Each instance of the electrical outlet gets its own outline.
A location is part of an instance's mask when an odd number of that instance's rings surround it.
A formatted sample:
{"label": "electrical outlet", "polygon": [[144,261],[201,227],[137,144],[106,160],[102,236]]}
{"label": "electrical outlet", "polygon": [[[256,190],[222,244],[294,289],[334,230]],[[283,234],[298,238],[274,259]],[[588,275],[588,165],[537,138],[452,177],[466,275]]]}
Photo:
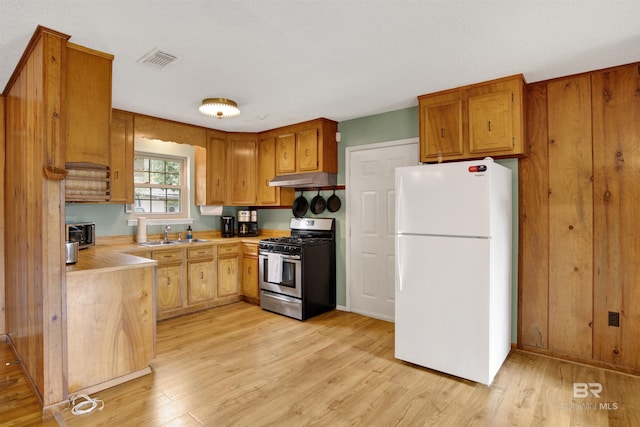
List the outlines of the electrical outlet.
{"label": "electrical outlet", "polygon": [[620,326],[619,321],[620,323],[620,313],[618,312],[608,312],[608,326],[620,327],[618,326]]}

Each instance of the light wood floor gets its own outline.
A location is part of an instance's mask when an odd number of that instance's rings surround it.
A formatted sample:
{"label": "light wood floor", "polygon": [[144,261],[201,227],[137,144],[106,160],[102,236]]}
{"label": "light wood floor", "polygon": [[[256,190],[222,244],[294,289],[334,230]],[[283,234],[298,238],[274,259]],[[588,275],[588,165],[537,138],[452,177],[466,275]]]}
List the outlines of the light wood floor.
{"label": "light wood floor", "polygon": [[[106,403],[104,411],[75,417],[67,409],[59,415],[60,425],[79,426],[306,426],[410,426],[429,425],[446,426],[487,425],[548,426],[640,426],[640,378],[519,351],[512,352],[490,388],[398,361],[393,356],[393,324],[349,313],[336,311],[302,322],[266,312],[253,305],[238,303],[232,305],[161,322],[158,326],[157,357],[153,363],[153,374],[95,394]],[[56,421],[40,422],[37,402],[15,365],[6,366],[0,368],[0,425],[57,425]],[[600,398],[572,399],[573,382],[602,383],[603,389]],[[4,361],[14,357],[0,344]]]}

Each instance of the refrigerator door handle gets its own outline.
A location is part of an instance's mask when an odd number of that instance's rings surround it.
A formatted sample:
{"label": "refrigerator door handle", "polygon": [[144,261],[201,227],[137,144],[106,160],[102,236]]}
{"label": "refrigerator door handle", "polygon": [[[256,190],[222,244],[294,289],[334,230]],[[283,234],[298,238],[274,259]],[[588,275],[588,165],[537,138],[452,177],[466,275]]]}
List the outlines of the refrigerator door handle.
{"label": "refrigerator door handle", "polygon": [[402,283],[402,277],[401,270],[402,268],[401,263],[402,257],[400,248],[402,247],[399,242],[400,236],[396,235],[395,243],[396,245],[396,285],[398,292],[402,292],[403,288]]}

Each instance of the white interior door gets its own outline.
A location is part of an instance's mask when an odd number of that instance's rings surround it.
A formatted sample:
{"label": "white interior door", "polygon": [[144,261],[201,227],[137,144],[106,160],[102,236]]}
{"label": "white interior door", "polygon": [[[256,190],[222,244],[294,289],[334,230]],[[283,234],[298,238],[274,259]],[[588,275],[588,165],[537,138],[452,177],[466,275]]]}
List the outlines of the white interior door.
{"label": "white interior door", "polygon": [[346,266],[347,284],[347,304],[350,311],[385,320],[394,321],[395,301],[395,249],[394,245],[395,225],[395,167],[418,165],[418,138],[347,148],[346,168],[347,204],[347,262]]}

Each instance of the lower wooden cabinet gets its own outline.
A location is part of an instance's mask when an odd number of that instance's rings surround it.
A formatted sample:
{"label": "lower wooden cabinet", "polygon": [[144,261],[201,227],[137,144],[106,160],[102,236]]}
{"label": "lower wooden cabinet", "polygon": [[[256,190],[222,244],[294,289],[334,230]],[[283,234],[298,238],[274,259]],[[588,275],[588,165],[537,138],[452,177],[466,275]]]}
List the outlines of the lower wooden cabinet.
{"label": "lower wooden cabinet", "polygon": [[182,307],[183,301],[182,291],[183,285],[183,270],[182,265],[183,253],[182,249],[171,249],[173,250],[152,251],[151,258],[158,261],[157,274],[157,303],[158,317],[162,318],[166,312],[178,309]]}
{"label": "lower wooden cabinet", "polygon": [[215,265],[214,260],[214,246],[201,246],[203,247],[189,248],[187,257],[188,295],[187,299],[189,305],[213,300],[215,297],[214,274]]}
{"label": "lower wooden cabinet", "polygon": [[161,320],[242,300],[242,259],[241,244],[237,241],[233,243],[215,244],[188,244],[153,250],[150,254],[137,252],[136,255],[150,257],[158,262],[156,277],[156,293],[157,319]]}
{"label": "lower wooden cabinet", "polygon": [[217,259],[218,269],[217,291],[219,299],[220,298],[239,295],[239,264],[240,260],[238,244],[227,244],[218,246],[218,261]]}
{"label": "lower wooden cabinet", "polygon": [[242,300],[258,305],[260,300],[259,281],[258,242],[241,242],[237,240],[229,243],[192,244],[169,248],[155,249],[150,252],[132,252],[137,255],[152,258],[158,262],[156,273],[156,291],[157,319],[161,320]]}
{"label": "lower wooden cabinet", "polygon": [[160,314],[168,310],[176,309],[182,306],[181,290],[182,284],[182,266],[181,265],[159,266],[157,269],[157,303],[158,313]]}
{"label": "lower wooden cabinet", "polygon": [[242,291],[246,301],[259,304],[260,293],[259,288],[259,275],[258,252],[258,244],[243,243],[242,275],[242,283],[243,291]]}

